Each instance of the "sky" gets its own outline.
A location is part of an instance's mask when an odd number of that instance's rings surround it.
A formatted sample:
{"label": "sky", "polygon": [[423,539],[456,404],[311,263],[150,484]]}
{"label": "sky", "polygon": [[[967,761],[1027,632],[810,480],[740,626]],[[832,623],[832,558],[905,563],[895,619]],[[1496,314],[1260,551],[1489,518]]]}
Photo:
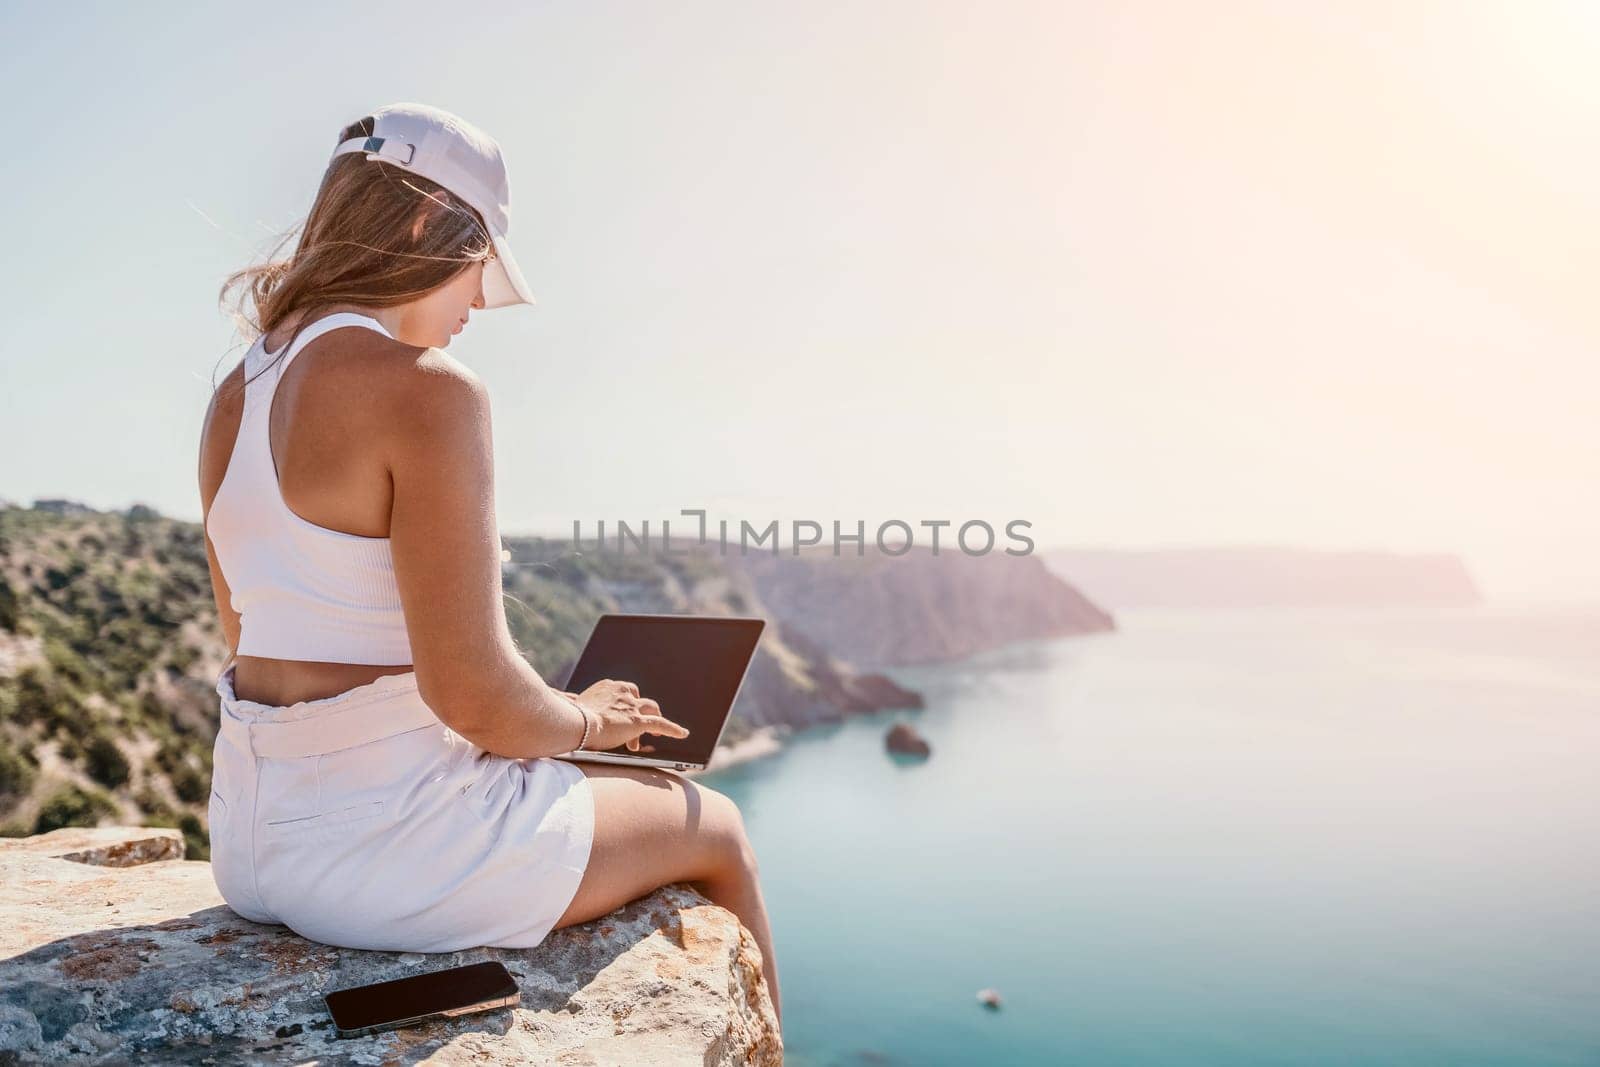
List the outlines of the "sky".
{"label": "sky", "polygon": [[694,507],[733,521],[823,522],[1024,521],[1039,548],[1261,544],[1460,553],[1491,597],[1600,597],[1600,273],[1600,7],[1579,3],[675,3],[62,5],[0,1],[0,89],[9,103],[0,185],[12,210],[0,284],[0,498],[70,497],[104,509],[143,503],[198,522],[197,444],[209,394],[244,348],[216,303],[219,284],[303,218],[341,126],[389,101],[422,101],[457,112],[501,141],[510,168],[512,244],[539,304],[478,313],[447,350],[486,381],[493,406],[497,515],[505,535],[674,518]]}

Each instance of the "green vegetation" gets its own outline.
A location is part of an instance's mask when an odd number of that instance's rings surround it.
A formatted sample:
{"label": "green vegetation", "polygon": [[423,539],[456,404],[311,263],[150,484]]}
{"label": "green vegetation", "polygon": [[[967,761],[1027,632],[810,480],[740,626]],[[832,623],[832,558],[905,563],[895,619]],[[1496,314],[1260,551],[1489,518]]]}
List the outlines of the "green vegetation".
{"label": "green vegetation", "polygon": [[32,833],[43,833],[66,826],[95,826],[103,818],[117,815],[117,808],[111,798],[99,790],[84,790],[72,785],[57,789],[41,806]]}
{"label": "green vegetation", "polygon": [[15,631],[21,616],[21,604],[19,595],[16,591],[4,577],[0,575],[0,630]]}
{"label": "green vegetation", "polygon": [[90,776],[98,782],[108,787],[115,788],[127,782],[130,774],[130,765],[112,737],[102,729],[97,729],[84,748],[85,767]]}
{"label": "green vegetation", "polygon": [[20,751],[8,740],[0,737],[0,802],[24,796],[30,791],[37,774],[37,768],[31,753]]}
{"label": "green vegetation", "polygon": [[[0,834],[26,833],[72,825],[91,825],[120,815],[119,798],[159,824],[183,827],[193,855],[205,852],[204,805],[208,792],[216,702],[210,682],[189,675],[204,653],[194,635],[210,634],[220,648],[201,528],[137,507],[126,513],[58,513],[47,510],[0,507],[0,639],[19,665],[0,677]],[[60,770],[42,774],[39,762],[48,747],[71,780],[63,782]],[[144,764],[133,756],[153,740],[156,758]]]}

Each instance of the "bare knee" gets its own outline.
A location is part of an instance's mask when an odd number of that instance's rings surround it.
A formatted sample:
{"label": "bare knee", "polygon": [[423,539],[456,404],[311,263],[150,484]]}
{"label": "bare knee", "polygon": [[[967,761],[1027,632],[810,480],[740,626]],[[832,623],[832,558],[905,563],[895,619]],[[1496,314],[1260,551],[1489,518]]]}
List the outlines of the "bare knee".
{"label": "bare knee", "polygon": [[708,873],[712,876],[724,876],[738,874],[754,876],[758,870],[756,855],[749,839],[742,813],[735,802],[723,793],[708,787],[696,786],[702,796],[703,813],[702,832],[713,869]]}
{"label": "bare knee", "polygon": [[600,880],[629,885],[641,892],[671,880],[719,879],[757,870],[741,811],[730,797],[705,785],[661,769],[601,764],[580,764],[583,773],[591,779],[596,805],[596,839],[590,862]]}

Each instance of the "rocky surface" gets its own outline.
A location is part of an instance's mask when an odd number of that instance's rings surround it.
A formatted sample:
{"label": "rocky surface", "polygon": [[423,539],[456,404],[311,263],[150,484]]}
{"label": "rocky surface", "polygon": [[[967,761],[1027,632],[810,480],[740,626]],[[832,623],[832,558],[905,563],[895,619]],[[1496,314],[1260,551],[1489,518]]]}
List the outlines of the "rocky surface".
{"label": "rocky surface", "polygon": [[[755,942],[734,916],[683,885],[667,886],[596,921],[555,931],[535,950],[484,949],[442,954],[400,954],[336,949],[301,939],[284,927],[256,924],[238,917],[218,897],[208,863],[169,858],[183,847],[178,831],[121,827],[0,841],[0,1063],[103,1062],[380,1064],[384,1063],[609,1065],[614,1064],[782,1064],[782,1046]],[[490,959],[500,960],[519,978],[522,1005],[362,1038],[336,1038],[321,998],[327,991]]]}
{"label": "rocky surface", "polygon": [[68,827],[30,837],[0,841],[0,852],[29,853],[96,866],[127,867],[166,860],[183,859],[185,854],[183,834],[176,830],[155,828],[121,827]]}

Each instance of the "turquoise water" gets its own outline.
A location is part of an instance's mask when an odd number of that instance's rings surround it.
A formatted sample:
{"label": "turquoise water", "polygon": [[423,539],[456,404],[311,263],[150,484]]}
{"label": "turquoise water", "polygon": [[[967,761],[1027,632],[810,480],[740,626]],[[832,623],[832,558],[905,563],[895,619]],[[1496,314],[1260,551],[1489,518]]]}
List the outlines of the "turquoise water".
{"label": "turquoise water", "polygon": [[[788,1064],[1600,1064],[1600,611],[1497,609],[1121,614],[1120,633],[1014,645],[955,664],[892,672],[928,696],[925,710],[889,712],[802,734],[781,754],[703,778],[739,800],[758,853],[780,963]],[[903,717],[932,743],[929,762],[901,765],[883,751],[882,732]],[[983,986],[1003,995],[998,1012],[976,1002]]]}

